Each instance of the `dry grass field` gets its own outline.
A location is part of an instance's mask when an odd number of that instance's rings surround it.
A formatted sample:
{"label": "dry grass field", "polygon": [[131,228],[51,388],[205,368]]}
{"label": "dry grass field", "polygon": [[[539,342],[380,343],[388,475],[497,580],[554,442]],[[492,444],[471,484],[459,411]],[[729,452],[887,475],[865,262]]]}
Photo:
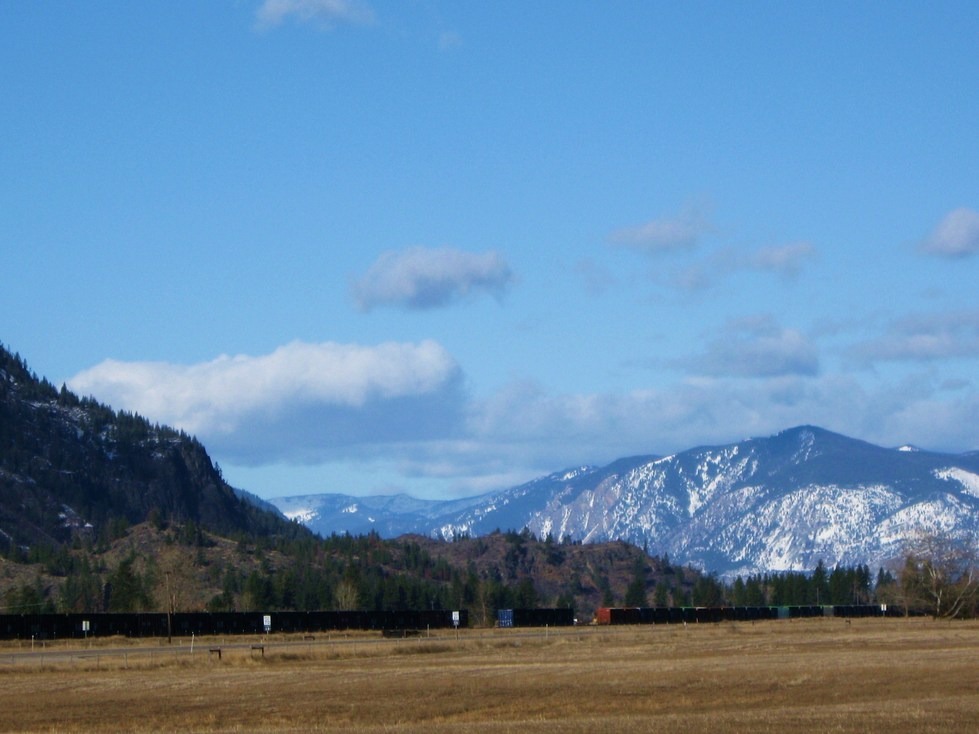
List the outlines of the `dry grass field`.
{"label": "dry grass field", "polygon": [[[375,635],[317,635],[316,640],[272,636],[267,640],[198,640],[192,653],[186,640],[139,642],[116,640],[54,644],[31,652],[29,643],[5,643],[0,649],[0,730],[21,732],[148,731],[199,732],[591,732],[684,731],[737,732],[834,731],[939,732],[979,730],[979,623],[920,620],[856,620],[821,619],[709,625],[589,628],[558,630],[472,630],[390,641]],[[221,659],[208,648],[222,646]],[[264,641],[265,651],[250,648]]]}

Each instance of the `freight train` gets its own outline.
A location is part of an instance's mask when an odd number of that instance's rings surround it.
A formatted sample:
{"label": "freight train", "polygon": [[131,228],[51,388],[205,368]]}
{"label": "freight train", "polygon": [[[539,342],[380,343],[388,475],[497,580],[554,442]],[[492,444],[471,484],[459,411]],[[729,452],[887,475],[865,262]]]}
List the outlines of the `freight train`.
{"label": "freight train", "polygon": [[727,607],[707,607],[599,608],[596,613],[594,623],[602,625],[708,623],[820,617],[840,617],[844,618],[898,616],[904,616],[904,611],[882,605],[850,605],[822,606],[810,605],[803,606]]}
{"label": "freight train", "polygon": [[[0,614],[0,639],[42,640],[113,636],[144,638],[176,636],[183,637],[213,635],[259,635],[271,632],[311,634],[317,632],[348,630],[404,631],[411,630],[467,628],[469,624],[468,610],[354,611],[214,612],[88,613],[46,614]],[[624,625],[710,623],[820,617],[869,617],[904,616],[904,610],[882,605],[846,605],[840,606],[723,607],[604,607],[597,610],[593,623],[600,625]],[[563,627],[578,624],[571,608],[498,609],[497,627]]]}
{"label": "freight train", "polygon": [[408,611],[288,611],[267,613],[239,612],[213,613],[204,612],[144,613],[0,614],[0,639],[56,639],[113,636],[144,637],[261,634],[272,632],[309,633],[338,630],[375,630],[382,631],[439,629],[468,626],[468,609],[454,611],[432,610]]}
{"label": "freight train", "polygon": [[[860,605],[812,606],[719,607],[602,607],[597,610],[592,623],[599,625],[620,625],[714,623],[729,621],[748,621],[819,617],[865,617],[904,616],[903,610],[888,609],[886,605]],[[570,626],[578,623],[572,609],[502,609],[497,611],[497,626],[503,628],[521,627]]]}
{"label": "freight train", "polygon": [[497,611],[497,626],[502,628],[521,627],[554,627],[573,626],[576,622],[573,608],[516,608],[514,609],[501,609]]}

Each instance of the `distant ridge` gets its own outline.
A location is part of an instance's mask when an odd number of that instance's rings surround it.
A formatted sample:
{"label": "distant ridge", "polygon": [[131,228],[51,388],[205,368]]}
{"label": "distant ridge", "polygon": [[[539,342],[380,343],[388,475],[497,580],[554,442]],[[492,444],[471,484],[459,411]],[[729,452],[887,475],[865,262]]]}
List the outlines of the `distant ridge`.
{"label": "distant ridge", "polygon": [[805,424],[768,437],[754,438],[727,445],[699,447],[664,457],[646,456],[620,459],[604,467],[585,466],[557,472],[503,491],[452,502],[326,494],[272,499],[273,504],[317,533],[375,531],[386,537],[412,532],[443,538],[484,535],[498,528],[528,529],[540,537],[591,542],[624,540],[671,559],[727,575],[757,572],[812,569],[821,560],[826,564],[886,566],[901,557],[910,542],[923,533],[942,531],[979,537],[979,452],[954,455],[926,451],[908,446],[885,448]]}

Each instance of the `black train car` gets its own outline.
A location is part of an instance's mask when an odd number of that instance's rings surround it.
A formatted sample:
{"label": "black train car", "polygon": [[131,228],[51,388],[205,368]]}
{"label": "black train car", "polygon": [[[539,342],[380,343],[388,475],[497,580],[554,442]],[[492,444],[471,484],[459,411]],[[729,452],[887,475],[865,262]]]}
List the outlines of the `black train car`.
{"label": "black train car", "polygon": [[778,607],[749,607],[734,607],[735,621],[757,621],[762,620],[777,619],[778,615]]}
{"label": "black train car", "polygon": [[570,608],[539,608],[537,609],[514,609],[514,626],[524,627],[574,626],[574,611]]}
{"label": "black train car", "polygon": [[824,608],[822,606],[810,605],[797,605],[788,607],[788,618],[809,618],[825,616]]}
{"label": "black train car", "polygon": [[[749,621],[773,619],[779,618],[780,608],[776,607],[675,607],[627,608],[603,607],[596,610],[595,623],[602,625],[671,624],[718,623],[728,621]],[[783,613],[787,618],[791,610],[795,616],[814,616],[814,610],[818,610],[819,615],[823,615],[823,607],[782,607]]]}
{"label": "black train car", "polygon": [[639,609],[640,619],[640,624],[665,624],[669,623],[669,609],[666,607],[644,607]]}
{"label": "black train car", "polygon": [[693,609],[693,614],[694,622],[699,623],[718,623],[725,620],[727,616],[724,608],[718,607],[699,607]]}
{"label": "black train car", "polygon": [[468,628],[468,610],[464,609],[458,610],[422,610],[416,613],[418,616],[418,623],[415,627],[419,629],[428,628],[434,629],[459,628]]}
{"label": "black train car", "polygon": [[498,625],[502,627],[542,627],[573,626],[575,622],[573,608],[516,608],[514,609],[501,609],[497,611]]}
{"label": "black train car", "polygon": [[610,624],[640,624],[642,619],[641,611],[639,607],[633,608],[612,608],[610,611]]}
{"label": "black train car", "polygon": [[893,614],[888,610],[886,606],[878,605],[837,605],[832,608],[834,617],[842,617],[846,618],[861,617],[903,616],[903,611],[895,609]]}
{"label": "black train car", "polygon": [[34,639],[43,640],[117,635],[131,637],[166,635],[166,615],[162,613],[67,613],[63,614],[42,614],[0,615],[0,639]]}
{"label": "black train car", "polygon": [[[374,630],[441,629],[456,627],[468,627],[468,610],[359,610],[337,611],[283,612],[270,612],[272,631],[279,632],[302,633],[349,630]],[[258,615],[259,623],[264,615]]]}

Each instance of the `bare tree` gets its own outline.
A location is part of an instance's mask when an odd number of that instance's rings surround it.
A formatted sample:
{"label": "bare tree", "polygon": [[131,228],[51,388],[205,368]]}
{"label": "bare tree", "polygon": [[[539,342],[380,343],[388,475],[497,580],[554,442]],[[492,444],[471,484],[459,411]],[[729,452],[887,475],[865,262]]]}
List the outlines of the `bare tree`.
{"label": "bare tree", "polygon": [[979,587],[979,563],[977,559],[977,546],[975,538],[967,536],[954,536],[944,533],[931,533],[918,536],[909,549],[901,575],[900,585],[907,606],[916,605],[928,610],[934,618],[953,618],[974,613]]}
{"label": "bare tree", "polygon": [[334,598],[335,606],[338,611],[350,611],[357,609],[358,599],[358,591],[355,585],[350,581],[345,579],[339,582],[334,590]]}

